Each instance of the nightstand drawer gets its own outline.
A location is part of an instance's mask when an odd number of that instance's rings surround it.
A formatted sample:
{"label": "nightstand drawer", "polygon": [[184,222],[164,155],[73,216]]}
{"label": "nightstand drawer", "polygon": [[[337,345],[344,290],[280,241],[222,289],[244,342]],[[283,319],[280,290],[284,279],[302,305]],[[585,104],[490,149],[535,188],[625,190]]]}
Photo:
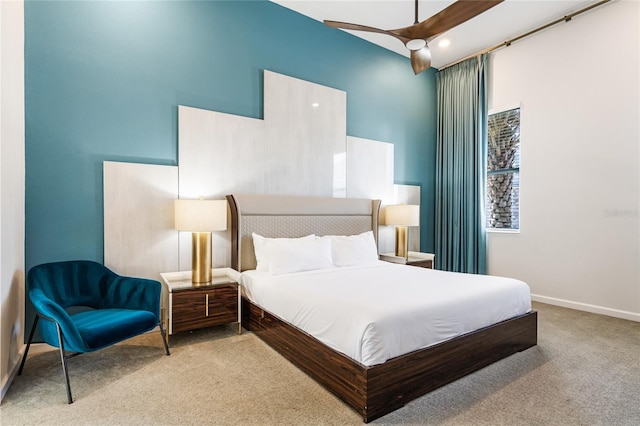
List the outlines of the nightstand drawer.
{"label": "nightstand drawer", "polygon": [[226,285],[219,285],[212,288],[194,289],[175,291],[171,294],[172,300],[172,332],[178,332],[238,321],[238,285],[234,283]]}

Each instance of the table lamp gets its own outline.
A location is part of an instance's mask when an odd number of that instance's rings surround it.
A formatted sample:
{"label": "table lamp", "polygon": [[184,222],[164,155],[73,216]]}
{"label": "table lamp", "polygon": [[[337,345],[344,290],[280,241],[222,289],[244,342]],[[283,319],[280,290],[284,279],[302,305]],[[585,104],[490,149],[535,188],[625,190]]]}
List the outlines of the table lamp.
{"label": "table lamp", "polygon": [[211,281],[211,262],[212,258],[211,239],[211,231],[227,230],[227,200],[205,200],[201,198],[197,200],[189,200],[181,199],[175,200],[174,206],[175,212],[175,229],[179,231],[187,231],[192,232],[192,284],[203,284]]}
{"label": "table lamp", "polygon": [[385,221],[387,225],[396,225],[395,232],[395,256],[408,258],[408,226],[419,226],[419,205],[412,205],[402,204],[400,205],[390,205],[385,208],[386,219]]}

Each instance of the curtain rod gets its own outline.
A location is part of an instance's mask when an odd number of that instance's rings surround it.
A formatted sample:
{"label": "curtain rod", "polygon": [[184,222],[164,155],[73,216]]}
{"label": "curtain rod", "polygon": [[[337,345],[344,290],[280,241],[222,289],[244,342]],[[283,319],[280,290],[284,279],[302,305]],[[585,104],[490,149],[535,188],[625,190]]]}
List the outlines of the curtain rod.
{"label": "curtain rod", "polygon": [[499,44],[463,58],[438,69],[440,71],[447,68],[462,62],[468,59],[479,56],[483,54],[492,52],[503,47],[508,47],[513,43],[550,27],[562,22],[569,22],[574,17],[588,11],[610,2],[612,0],[603,0],[597,3],[596,3],[570,14],[537,28],[518,36],[503,42]]}

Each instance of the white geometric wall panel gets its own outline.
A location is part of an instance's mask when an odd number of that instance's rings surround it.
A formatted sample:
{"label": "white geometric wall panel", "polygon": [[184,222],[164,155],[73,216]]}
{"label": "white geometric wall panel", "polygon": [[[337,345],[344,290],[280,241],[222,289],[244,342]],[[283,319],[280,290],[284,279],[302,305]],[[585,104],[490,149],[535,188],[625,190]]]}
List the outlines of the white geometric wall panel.
{"label": "white geometric wall panel", "polygon": [[394,144],[347,136],[347,196],[351,198],[377,198],[382,200],[382,204],[387,204],[393,201],[394,197]]}
{"label": "white geometric wall panel", "polygon": [[176,271],[178,267],[178,231],[174,230],[173,216],[173,202],[178,196],[178,171],[176,166],[167,166],[114,162],[103,162],[104,193],[104,262],[106,266],[123,275],[143,277],[160,280],[159,273],[166,271]]}
{"label": "white geometric wall panel", "polygon": [[345,182],[346,122],[346,92],[268,71],[264,71],[264,119],[266,126],[266,142],[268,150],[266,158],[266,193],[275,194],[330,196],[344,195]]}
{"label": "white geometric wall panel", "polygon": [[230,192],[264,193],[265,173],[264,160],[267,154],[267,147],[265,141],[265,126],[262,120],[182,106],[178,106],[179,138],[178,155],[179,173],[179,193],[181,198],[195,199],[201,196],[207,199],[221,199]]}
{"label": "white geometric wall panel", "polygon": [[297,195],[334,196],[345,189],[345,163],[343,159],[346,151],[346,96],[345,92],[264,70],[264,120],[249,118],[183,106],[179,106],[179,192],[181,198],[221,198],[230,193],[239,192]]}
{"label": "white geometric wall panel", "polygon": [[[182,106],[178,110],[178,167],[106,162],[104,168],[105,263],[121,273],[158,279],[158,273],[191,269],[191,233],[174,231],[173,200],[177,198],[194,199],[201,196],[207,199],[223,199],[225,195],[233,193],[254,193],[365,198],[379,198],[385,204],[414,202],[416,193],[419,204],[419,186],[401,190],[393,182],[393,144],[346,136],[346,92],[282,75],[264,70],[264,120]],[[213,232],[213,267],[230,266],[230,231]],[[394,235],[392,227],[380,226],[381,253],[393,251]],[[413,236],[416,231],[410,229],[410,250],[419,250],[419,239]]]}

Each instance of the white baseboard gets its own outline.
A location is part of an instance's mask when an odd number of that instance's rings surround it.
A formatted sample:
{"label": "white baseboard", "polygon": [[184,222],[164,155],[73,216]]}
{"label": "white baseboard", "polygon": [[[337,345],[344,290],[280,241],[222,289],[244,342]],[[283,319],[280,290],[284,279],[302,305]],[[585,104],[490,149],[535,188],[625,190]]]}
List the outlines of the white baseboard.
{"label": "white baseboard", "polygon": [[593,313],[600,314],[623,319],[640,322],[640,313],[636,313],[599,306],[577,302],[532,294],[531,297],[532,301],[544,303]]}

